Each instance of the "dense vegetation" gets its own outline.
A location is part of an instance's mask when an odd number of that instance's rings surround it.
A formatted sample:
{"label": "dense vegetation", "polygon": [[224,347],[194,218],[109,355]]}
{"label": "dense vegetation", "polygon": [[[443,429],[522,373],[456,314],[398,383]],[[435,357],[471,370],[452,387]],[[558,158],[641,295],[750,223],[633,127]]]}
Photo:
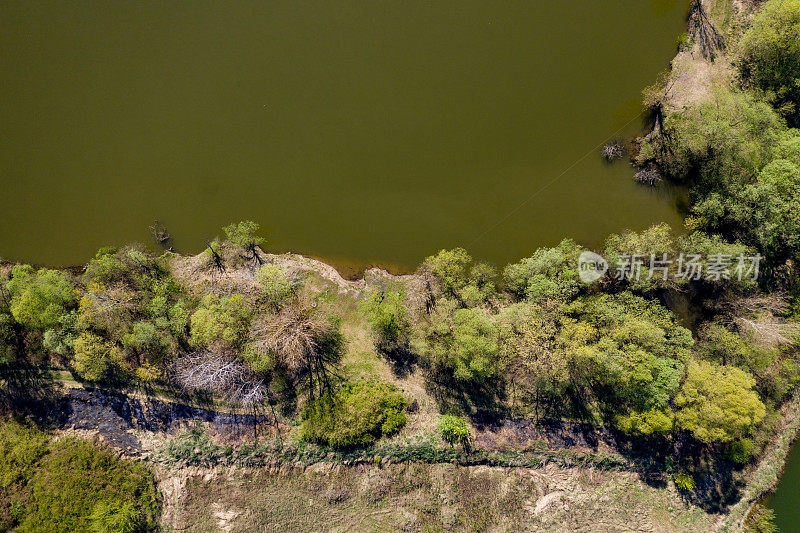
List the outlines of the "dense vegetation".
{"label": "dense vegetation", "polygon": [[[687,233],[677,237],[666,225],[609,236],[602,252],[612,267],[602,279],[590,284],[579,281],[578,258],[585,249],[568,239],[496,272],[492,266],[476,261],[463,249],[444,250],[424,260],[415,279],[363,294],[356,310],[371,327],[375,349],[393,363],[420,367],[442,410],[437,429],[446,442],[468,446],[471,420],[480,422],[508,417],[580,421],[600,426],[670,457],[662,463],[681,490],[695,490],[694,474],[725,464],[744,464],[759,454],[771,431],[777,409],[800,382],[797,317],[800,312],[800,133],[796,127],[800,88],[800,1],[767,1],[737,46],[737,83],[717,88],[708,101],[669,113],[662,103],[650,101],[657,127],[640,142],[637,164],[688,186],[691,202]],[[341,302],[295,272],[265,258],[257,224],[247,221],[224,228],[225,241],[213,241],[190,269],[177,272],[170,254],[155,258],[140,247],[101,250],[80,275],[16,264],[0,268],[0,361],[7,373],[26,365],[62,364],[86,382],[152,385],[211,393],[232,405],[254,410],[301,405],[296,411],[300,439],[339,448],[362,447],[399,432],[406,423],[407,399],[395,388],[374,378],[358,381],[339,372],[348,341],[343,332]],[[711,269],[711,259],[745,256],[763,258],[760,270],[740,276],[682,276],[677,261],[658,271],[645,262],[636,278],[619,269],[624,258],[694,255],[700,256],[699,267]],[[40,444],[4,486],[28,486],[31,498],[49,497],[35,465],[63,465],[61,446]],[[109,496],[109,501],[90,511],[98,516],[124,515],[127,508]],[[242,273],[239,285],[214,284],[225,271]],[[76,445],[74,453],[95,457],[95,453]]]}
{"label": "dense vegetation", "polygon": [[33,531],[63,532],[90,531],[100,533],[134,533],[154,530],[160,505],[152,475],[145,466],[126,462],[84,441],[68,438],[53,440],[49,434],[15,422],[0,423],[0,529],[24,532]]}

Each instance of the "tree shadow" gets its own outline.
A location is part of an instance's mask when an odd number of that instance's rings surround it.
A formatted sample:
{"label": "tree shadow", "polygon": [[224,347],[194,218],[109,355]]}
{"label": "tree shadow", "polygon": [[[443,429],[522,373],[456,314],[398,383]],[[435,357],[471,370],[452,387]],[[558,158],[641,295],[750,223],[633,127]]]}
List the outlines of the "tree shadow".
{"label": "tree shadow", "polygon": [[489,383],[471,382],[467,383],[451,382],[444,383],[428,378],[426,382],[426,390],[436,400],[440,413],[460,412],[469,417],[472,423],[478,428],[495,425],[508,416],[508,409],[505,403],[505,391],[503,387]]}
{"label": "tree shadow", "polygon": [[418,355],[407,347],[402,347],[388,350],[380,350],[380,352],[390,364],[394,375],[400,379],[404,379],[413,374],[417,367]]}
{"label": "tree shadow", "polygon": [[58,424],[64,417],[63,411],[60,407],[61,394],[59,388],[47,369],[36,365],[24,362],[16,362],[10,365],[6,364],[0,365],[0,413],[29,420],[39,426],[43,427]]}

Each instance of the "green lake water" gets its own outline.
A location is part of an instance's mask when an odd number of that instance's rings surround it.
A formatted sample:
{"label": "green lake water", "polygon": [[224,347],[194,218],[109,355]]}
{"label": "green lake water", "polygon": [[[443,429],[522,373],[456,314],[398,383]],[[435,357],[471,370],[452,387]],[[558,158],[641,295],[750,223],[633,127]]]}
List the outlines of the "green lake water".
{"label": "green lake water", "polygon": [[304,252],[342,263],[411,266],[442,247],[466,246],[474,255],[502,265],[567,237],[596,246],[611,232],[643,228],[660,221],[681,225],[674,195],[635,186],[629,164],[604,165],[596,147],[618,129],[632,136],[640,126],[640,92],[668,65],[684,27],[688,0],[580,0],[503,3],[470,1],[402,2],[199,1],[71,2],[45,0],[0,2],[0,257],[53,265],[83,264],[101,246],[149,240],[148,226],[158,218],[172,232],[178,251],[197,252],[231,220],[253,219],[262,223],[270,250]]}
{"label": "green lake water", "polygon": [[781,533],[789,533],[800,531],[800,446],[796,441],[787,457],[785,466],[775,493],[765,499],[766,505],[775,511],[775,523]]}

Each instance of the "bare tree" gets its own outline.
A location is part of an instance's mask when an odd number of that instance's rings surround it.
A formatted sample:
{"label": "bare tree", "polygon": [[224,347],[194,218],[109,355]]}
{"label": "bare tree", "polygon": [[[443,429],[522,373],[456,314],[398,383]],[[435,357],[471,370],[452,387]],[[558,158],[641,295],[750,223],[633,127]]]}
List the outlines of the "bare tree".
{"label": "bare tree", "polygon": [[266,402],[270,404],[279,440],[280,434],[277,417],[267,384],[263,380],[244,365],[240,360],[233,357],[203,351],[190,354],[176,361],[173,366],[174,374],[179,384],[186,389],[212,392],[231,405],[240,407],[252,412],[254,435],[257,439],[257,417],[259,408]]}
{"label": "bare tree", "polygon": [[257,321],[254,327],[257,348],[263,351],[276,354],[282,364],[292,371],[307,378],[309,382],[309,394],[312,399],[317,395],[331,389],[331,365],[337,361],[341,354],[341,336],[336,326],[320,312],[315,302],[298,301],[284,307],[280,313],[263,317]]}
{"label": "bare tree", "polygon": [[788,296],[779,292],[772,294],[758,294],[743,298],[728,299],[723,302],[723,308],[729,322],[733,323],[740,332],[750,335],[757,343],[768,346],[790,345],[796,342],[800,333],[800,326],[783,318],[789,311]]}

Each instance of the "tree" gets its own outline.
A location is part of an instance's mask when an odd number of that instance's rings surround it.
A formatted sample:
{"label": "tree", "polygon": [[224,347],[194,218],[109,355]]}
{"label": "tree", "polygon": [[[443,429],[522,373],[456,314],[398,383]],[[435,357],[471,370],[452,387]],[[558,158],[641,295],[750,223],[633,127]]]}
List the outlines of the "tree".
{"label": "tree", "polygon": [[123,345],[127,353],[135,359],[139,365],[147,363],[164,364],[172,349],[168,341],[169,334],[158,329],[152,322],[143,320],[135,322],[130,332],[123,337]]}
{"label": "tree", "polygon": [[442,294],[447,298],[455,299],[462,306],[471,307],[480,305],[488,300],[495,292],[494,280],[496,276],[494,268],[484,263],[473,264],[473,258],[462,248],[456,248],[452,250],[441,250],[437,255],[426,258],[420,268],[420,272],[433,278]]}
{"label": "tree", "polygon": [[798,106],[800,102],[800,0],[770,0],[763,5],[756,15],[750,27],[741,38],[738,57],[738,63],[744,77],[760,88],[769,92],[780,110],[796,124],[799,117]]}
{"label": "tree", "polygon": [[466,309],[458,308],[450,301],[442,300],[437,304],[424,329],[420,349],[423,361],[437,377],[456,380],[462,382],[483,384],[497,376],[499,352],[496,328],[485,311],[473,308]]}
{"label": "tree", "polygon": [[240,247],[251,254],[252,258],[260,265],[264,262],[259,255],[257,248],[263,244],[264,239],[256,234],[261,226],[254,221],[247,220],[237,223],[231,224],[222,228],[229,242]]}
{"label": "tree", "polygon": [[412,330],[412,325],[409,311],[404,302],[403,292],[388,290],[373,293],[365,303],[364,310],[375,337],[378,350],[388,355],[400,355],[408,351]]}
{"label": "tree", "polygon": [[317,302],[300,299],[286,306],[277,314],[260,317],[255,324],[253,330],[255,338],[250,359],[257,367],[262,367],[265,359],[275,356],[280,366],[290,371],[295,377],[308,380],[309,394],[312,399],[332,390],[330,375],[344,353],[344,341],[339,317],[325,312]]}
{"label": "tree", "polygon": [[502,360],[503,374],[508,377],[513,388],[512,401],[516,396],[517,388],[521,388],[524,395],[532,400],[537,421],[539,417],[540,406],[543,402],[552,403],[564,391],[568,378],[567,356],[556,344],[555,339],[558,327],[556,312],[534,304],[518,303],[502,310],[498,318],[500,352]]}
{"label": "tree", "polygon": [[699,440],[706,442],[726,442],[745,437],[765,416],[765,407],[754,390],[755,380],[751,375],[735,367],[718,365],[703,361],[696,362],[692,361],[687,366],[686,378],[675,398],[675,418],[678,426],[690,432]]}
{"label": "tree", "polygon": [[254,439],[257,438],[258,411],[265,402],[269,402],[277,434],[280,439],[279,423],[270,395],[268,384],[264,377],[246,366],[239,358],[206,351],[199,351],[183,357],[174,363],[173,372],[177,381],[184,389],[210,392],[236,407],[241,407],[252,412]]}
{"label": "tree", "polygon": [[113,344],[94,334],[84,331],[74,342],[74,350],[73,367],[80,376],[88,381],[100,381],[110,377],[114,368],[119,369],[119,364],[122,360],[122,356],[118,348]]}
{"label": "tree", "polygon": [[622,430],[644,433],[662,432],[670,428],[666,421],[671,415],[669,411],[670,401],[679,387],[685,361],[690,359],[693,340],[690,332],[677,324],[674,315],[658,304],[628,293],[614,295],[602,295],[579,298],[565,309],[566,313],[574,322],[565,319],[557,338],[563,349],[569,356],[572,382],[588,388],[600,402],[605,411]]}
{"label": "tree", "polygon": [[191,344],[196,347],[207,346],[230,352],[241,348],[248,339],[250,322],[252,317],[252,312],[249,304],[241,295],[219,296],[208,294],[202,300],[197,310],[191,315],[190,338]]}
{"label": "tree", "polygon": [[58,326],[60,319],[74,308],[77,302],[77,293],[70,277],[67,273],[55,270],[43,269],[36,271],[29,265],[17,265],[12,270],[11,278],[6,285],[11,297],[10,311],[17,322],[27,328],[44,330]]}
{"label": "tree", "polygon": [[505,269],[503,274],[505,283],[510,291],[519,298],[524,298],[531,302],[538,303],[550,300],[565,301],[571,299],[577,295],[580,289],[580,285],[578,273],[578,258],[582,250],[575,242],[569,239],[565,239],[554,248],[540,248],[530,257],[515,264],[508,265]]}

